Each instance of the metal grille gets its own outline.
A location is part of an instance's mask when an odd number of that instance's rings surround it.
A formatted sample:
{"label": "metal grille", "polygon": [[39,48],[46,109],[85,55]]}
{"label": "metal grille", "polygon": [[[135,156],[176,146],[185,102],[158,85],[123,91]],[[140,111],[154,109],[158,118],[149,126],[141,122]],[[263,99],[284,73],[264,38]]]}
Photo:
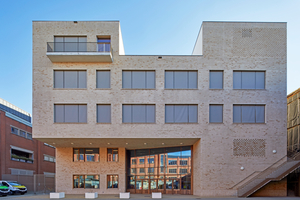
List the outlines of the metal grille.
{"label": "metal grille", "polygon": [[233,142],[233,155],[236,156],[242,156],[246,157],[255,156],[264,157],[265,155],[265,146],[266,144],[264,139],[234,139]]}

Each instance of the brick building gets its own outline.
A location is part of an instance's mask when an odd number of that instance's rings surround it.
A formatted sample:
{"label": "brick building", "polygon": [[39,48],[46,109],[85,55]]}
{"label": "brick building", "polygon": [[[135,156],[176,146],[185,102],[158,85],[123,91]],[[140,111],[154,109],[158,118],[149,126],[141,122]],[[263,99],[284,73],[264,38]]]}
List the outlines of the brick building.
{"label": "brick building", "polygon": [[[133,193],[148,193],[159,191],[165,194],[190,194],[202,196],[249,196],[259,189],[260,196],[286,196],[286,181],[280,172],[287,172],[295,165],[286,161],[286,23],[228,22],[203,22],[192,55],[125,55],[120,23],[115,21],[33,21],[33,137],[56,147],[56,191],[71,194],[84,194],[86,190],[106,194],[116,194],[127,191]],[[267,176],[270,172],[279,181],[274,185]]]}
{"label": "brick building", "polygon": [[0,179],[4,179],[2,175],[6,174],[17,175],[24,175],[31,176],[34,174],[46,174],[51,175],[55,173],[55,148],[51,146],[32,138],[32,129],[31,118],[30,114],[26,112],[4,100],[0,98],[0,168]]}

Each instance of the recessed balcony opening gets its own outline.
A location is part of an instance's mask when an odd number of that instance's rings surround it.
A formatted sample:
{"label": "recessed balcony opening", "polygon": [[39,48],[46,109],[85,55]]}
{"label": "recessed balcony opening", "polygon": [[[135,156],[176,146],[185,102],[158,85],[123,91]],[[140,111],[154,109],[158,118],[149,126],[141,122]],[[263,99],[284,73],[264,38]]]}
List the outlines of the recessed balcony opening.
{"label": "recessed balcony opening", "polygon": [[33,163],[33,154],[31,153],[25,152],[20,150],[12,149],[11,150],[11,160],[16,161],[27,163]]}
{"label": "recessed balcony opening", "polygon": [[96,42],[87,42],[87,36],[54,36],[54,42],[47,42],[47,55],[49,59],[53,62],[113,62],[113,52],[110,41],[110,36],[98,37]]}

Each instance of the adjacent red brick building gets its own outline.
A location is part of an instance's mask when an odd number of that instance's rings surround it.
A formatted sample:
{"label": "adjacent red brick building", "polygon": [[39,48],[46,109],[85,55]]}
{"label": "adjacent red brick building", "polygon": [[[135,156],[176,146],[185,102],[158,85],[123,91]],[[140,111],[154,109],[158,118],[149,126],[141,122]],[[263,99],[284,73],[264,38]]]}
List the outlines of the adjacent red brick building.
{"label": "adjacent red brick building", "polygon": [[3,179],[3,174],[22,175],[26,175],[31,176],[34,174],[55,174],[55,148],[47,144],[32,138],[32,129],[31,118],[30,114],[18,108],[4,100],[0,98],[0,180]]}

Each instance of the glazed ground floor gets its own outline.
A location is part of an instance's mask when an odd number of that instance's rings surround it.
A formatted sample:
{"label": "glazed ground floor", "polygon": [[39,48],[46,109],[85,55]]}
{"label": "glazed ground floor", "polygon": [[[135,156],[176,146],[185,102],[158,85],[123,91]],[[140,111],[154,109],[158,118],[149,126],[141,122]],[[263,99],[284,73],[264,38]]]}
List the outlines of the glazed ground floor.
{"label": "glazed ground floor", "polygon": [[[150,139],[141,141],[137,139],[125,140],[106,140],[106,145],[102,140],[86,141],[83,139],[71,143],[69,147],[56,147],[56,192],[64,192],[67,194],[83,194],[87,192],[96,192],[99,194],[118,194],[121,192],[129,192],[132,194],[150,194],[153,192],[161,192],[167,195],[196,195],[204,197],[212,196],[225,197],[236,197],[237,193],[237,184],[242,184],[244,180],[256,171],[263,170],[271,165],[283,155],[272,154],[272,159],[266,161],[266,157],[245,157],[233,155],[232,142],[227,144],[225,139],[222,145],[212,145],[213,143],[203,139],[191,140],[189,141],[182,139],[155,140],[156,144]],[[287,180],[268,184],[258,192],[259,196],[287,196],[286,181]],[[114,145],[118,142],[123,142],[125,145]],[[166,146],[167,142],[175,144]],[[160,146],[154,146],[160,143]]]}
{"label": "glazed ground floor", "polygon": [[193,163],[192,146],[179,146],[175,147],[152,148],[136,149],[130,149],[114,147],[110,148],[57,148],[56,191],[72,194],[79,194],[88,191],[94,191],[100,193],[114,194],[127,191],[133,194],[150,194],[153,192],[161,192],[164,194],[192,194],[192,185]]}

